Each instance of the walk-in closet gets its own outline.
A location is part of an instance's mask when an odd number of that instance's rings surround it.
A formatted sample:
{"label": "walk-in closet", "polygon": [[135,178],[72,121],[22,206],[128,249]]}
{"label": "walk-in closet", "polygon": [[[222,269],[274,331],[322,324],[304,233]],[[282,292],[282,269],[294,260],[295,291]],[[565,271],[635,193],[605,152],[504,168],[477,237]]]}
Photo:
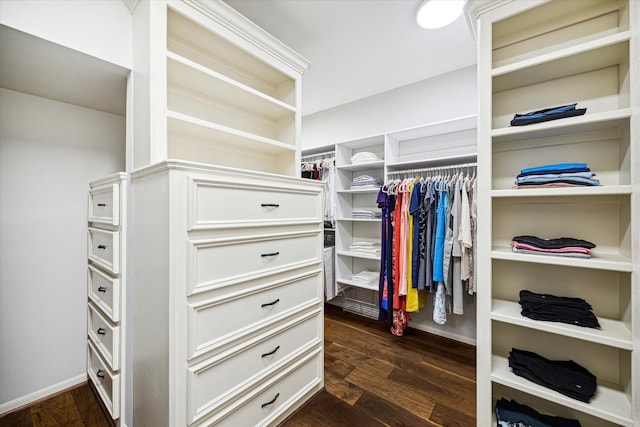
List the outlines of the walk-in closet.
{"label": "walk-in closet", "polygon": [[640,0],[33,0],[0,0],[0,426],[169,427],[431,426],[436,427],[635,427],[640,419]]}

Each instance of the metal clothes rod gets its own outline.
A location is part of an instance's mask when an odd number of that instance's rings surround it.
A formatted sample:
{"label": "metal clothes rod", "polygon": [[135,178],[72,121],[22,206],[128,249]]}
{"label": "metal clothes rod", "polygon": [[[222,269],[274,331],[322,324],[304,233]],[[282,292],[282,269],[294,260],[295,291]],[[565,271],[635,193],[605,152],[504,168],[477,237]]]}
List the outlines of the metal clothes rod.
{"label": "metal clothes rod", "polygon": [[424,168],[412,169],[393,171],[388,172],[388,176],[395,175],[411,175],[426,172],[434,172],[451,170],[469,168],[473,167],[477,167],[477,162],[471,162],[473,163],[468,163],[452,165],[447,165]]}
{"label": "metal clothes rod", "polygon": [[336,157],[335,156],[335,151],[326,151],[328,152],[324,152],[306,155],[301,156],[301,160],[304,160],[319,157],[330,156],[328,155]]}

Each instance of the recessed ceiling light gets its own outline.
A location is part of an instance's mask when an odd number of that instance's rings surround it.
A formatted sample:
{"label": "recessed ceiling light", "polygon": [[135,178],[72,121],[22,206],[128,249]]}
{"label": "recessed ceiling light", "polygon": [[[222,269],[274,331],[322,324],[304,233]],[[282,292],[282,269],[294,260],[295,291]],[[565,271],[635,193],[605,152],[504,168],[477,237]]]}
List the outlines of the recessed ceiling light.
{"label": "recessed ceiling light", "polygon": [[465,0],[424,0],[418,9],[416,19],[419,26],[426,29],[435,29],[443,27],[455,21],[462,13],[465,2]]}

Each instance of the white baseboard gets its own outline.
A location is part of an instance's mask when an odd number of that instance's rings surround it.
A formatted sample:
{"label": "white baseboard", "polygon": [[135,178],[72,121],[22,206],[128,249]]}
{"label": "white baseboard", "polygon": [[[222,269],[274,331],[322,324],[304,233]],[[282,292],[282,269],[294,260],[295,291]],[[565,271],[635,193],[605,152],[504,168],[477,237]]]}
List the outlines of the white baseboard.
{"label": "white baseboard", "polygon": [[476,339],[472,338],[466,336],[435,328],[431,328],[427,326],[416,324],[410,322],[408,325],[409,328],[413,328],[439,336],[450,339],[467,344],[475,346],[476,344]]}
{"label": "white baseboard", "polygon": [[4,414],[42,399],[61,391],[82,383],[87,381],[87,373],[82,374],[77,376],[39,390],[6,403],[0,404],[0,415]]}

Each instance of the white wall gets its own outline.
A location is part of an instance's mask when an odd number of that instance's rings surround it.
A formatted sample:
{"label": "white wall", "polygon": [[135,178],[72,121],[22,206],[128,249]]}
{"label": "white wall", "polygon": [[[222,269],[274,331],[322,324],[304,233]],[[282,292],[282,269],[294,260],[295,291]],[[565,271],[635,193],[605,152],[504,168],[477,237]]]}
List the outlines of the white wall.
{"label": "white wall", "polygon": [[104,60],[121,66],[128,69],[132,69],[132,16],[125,4],[119,0],[0,0],[0,22],[5,25]]}
{"label": "white wall", "polygon": [[[423,125],[469,115],[477,114],[476,66],[471,66],[460,70],[347,104],[328,110],[303,117],[302,130],[302,150],[329,146],[336,143]],[[419,313],[413,313],[409,326],[469,343],[475,343],[476,333],[476,310],[475,303],[465,305],[465,315],[449,315],[446,325],[438,325],[432,319],[432,296],[429,294],[426,308]]]}
{"label": "white wall", "polygon": [[87,319],[86,242],[87,195],[88,181],[125,169],[125,121],[124,117],[7,90],[0,90],[0,413],[86,379],[86,323]]}
{"label": "white wall", "polygon": [[460,70],[357,101],[303,117],[302,124],[302,150],[310,149],[349,140],[418,126],[477,113],[476,66],[471,66]]}

